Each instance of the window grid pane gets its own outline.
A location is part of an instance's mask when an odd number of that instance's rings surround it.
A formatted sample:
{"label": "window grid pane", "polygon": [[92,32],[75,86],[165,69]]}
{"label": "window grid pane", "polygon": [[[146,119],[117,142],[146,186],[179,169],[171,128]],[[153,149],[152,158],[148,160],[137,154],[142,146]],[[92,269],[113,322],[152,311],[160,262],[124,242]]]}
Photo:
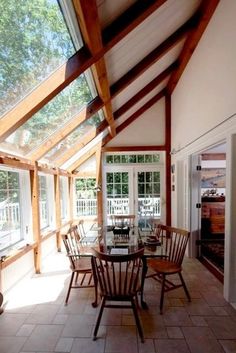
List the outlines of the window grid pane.
{"label": "window grid pane", "polygon": [[21,233],[21,224],[20,201],[20,190],[19,173],[15,172],[1,170],[0,173],[0,250],[5,249],[15,244],[23,239],[23,235]]}

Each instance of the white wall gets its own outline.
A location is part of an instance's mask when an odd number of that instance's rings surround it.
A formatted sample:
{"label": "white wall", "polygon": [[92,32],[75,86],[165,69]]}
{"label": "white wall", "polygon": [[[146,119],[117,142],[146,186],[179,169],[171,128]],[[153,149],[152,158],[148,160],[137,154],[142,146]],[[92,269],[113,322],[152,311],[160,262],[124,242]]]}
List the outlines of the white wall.
{"label": "white wall", "polygon": [[27,253],[16,261],[2,270],[1,271],[2,290],[4,294],[5,293],[10,289],[20,280],[27,275],[32,275],[34,272],[34,255],[33,250]]}
{"label": "white wall", "polygon": [[235,97],[236,85],[236,47],[235,43],[236,29],[236,23],[235,19],[236,9],[236,0],[221,0],[201,40],[191,58],[181,79],[172,96],[172,148],[178,150],[210,129],[214,127],[219,123],[236,112],[236,101]]}
{"label": "white wall", "polygon": [[163,145],[165,142],[165,102],[163,98],[149,109],[132,123],[124,130],[121,132],[106,145],[108,146],[140,146]]}
{"label": "white wall", "polygon": [[[34,251],[32,250],[25,254],[17,260],[2,270],[1,271],[1,289],[4,294],[9,290],[23,278],[26,276],[30,276],[35,273],[34,262]],[[57,251],[56,246],[56,237],[55,235],[42,242],[42,247],[41,251],[42,261],[41,268],[43,272],[43,263],[47,258],[49,256]]]}
{"label": "white wall", "polygon": [[[232,196],[233,190],[232,181],[236,179],[235,146],[232,141],[236,132],[236,101],[235,97],[236,87],[236,47],[235,43],[236,31],[235,15],[236,11],[236,0],[221,0],[205,32],[172,96],[172,147],[177,153],[172,156],[172,164],[182,160],[189,164],[191,155],[200,153],[205,149],[226,141],[226,213],[225,236],[225,263],[224,294],[226,299],[231,302],[236,302],[236,284],[235,280],[236,266],[235,256],[231,249],[235,248],[233,236],[235,229],[234,219],[236,211],[236,206]],[[177,199],[179,204],[184,195],[177,194],[173,200],[172,208],[177,207]],[[187,187],[191,195],[191,184],[189,178]],[[178,223],[178,218],[176,214],[173,221]]]}

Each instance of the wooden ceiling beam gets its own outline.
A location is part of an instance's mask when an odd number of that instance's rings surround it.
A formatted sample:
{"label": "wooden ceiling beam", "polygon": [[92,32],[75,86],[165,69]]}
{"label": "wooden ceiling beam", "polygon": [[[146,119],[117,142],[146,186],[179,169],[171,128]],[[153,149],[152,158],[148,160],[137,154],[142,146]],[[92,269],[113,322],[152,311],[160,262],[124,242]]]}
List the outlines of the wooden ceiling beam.
{"label": "wooden ceiling beam", "polygon": [[[68,172],[72,173],[88,159],[95,154],[98,149],[101,148],[101,142],[98,142],[96,145],[91,148],[82,156],[77,160],[68,168],[67,167]],[[109,136],[111,136],[110,134]]]}
{"label": "wooden ceiling beam", "polygon": [[[96,0],[73,0],[73,2],[82,36],[86,46],[88,47],[93,56],[96,56],[99,52],[103,51],[103,45],[100,25],[97,7]],[[99,97],[103,100],[104,104],[104,112],[105,118],[109,125],[111,135],[114,136],[116,135],[114,120],[111,103],[110,90],[107,73],[105,61],[104,57],[93,64],[92,69],[93,75],[95,82],[96,86]]]}
{"label": "wooden ceiling beam", "polygon": [[7,137],[23,124],[42,108],[46,104],[89,67],[94,61],[86,47],[83,47],[64,64],[45,80],[28,95],[22,100],[11,110],[2,117],[0,123],[0,142],[4,141]]}
{"label": "wooden ceiling beam", "polygon": [[[134,113],[127,119],[121,124],[116,128],[117,134],[117,135],[133,122],[138,118],[147,110],[162,98],[165,96],[165,90],[163,90],[157,94],[146,103]],[[112,140],[112,137],[108,135],[103,140],[103,146],[105,145]]]}
{"label": "wooden ceiling beam", "polygon": [[[77,128],[78,128],[80,124],[91,117],[99,111],[104,105],[101,99],[97,96],[75,117],[68,123],[55,132],[41,145],[31,153],[27,157],[32,160],[38,160],[43,157],[46,153],[54,147],[64,139]],[[127,111],[155,88],[159,84],[173,72],[177,67],[177,62],[174,62],[165,70],[161,73],[142,89],[134,96],[121,107],[113,113],[115,121]],[[107,124],[103,125],[100,125],[104,127],[103,131],[107,126]],[[63,157],[63,162],[59,164],[62,165],[65,161]],[[79,141],[78,146],[79,149],[83,147],[79,147],[80,143]],[[101,132],[97,128],[98,134]],[[71,150],[75,150],[73,145]],[[68,158],[71,158],[70,153]],[[55,165],[58,165],[57,160]]]}
{"label": "wooden ceiling beam", "polygon": [[[132,115],[123,123],[117,127],[117,134],[118,134],[134,121],[153,105],[158,101],[165,96],[165,91],[163,90],[157,94]],[[72,173],[89,158],[94,154],[96,153],[97,149],[102,147],[114,138],[110,135],[107,135],[102,141],[98,143],[94,146],[80,158],[76,161],[68,168],[67,167],[68,172]],[[161,151],[161,149],[165,151],[165,146],[163,145],[164,146],[159,146]]]}
{"label": "wooden ceiling beam", "polygon": [[[13,108],[2,117],[0,123],[0,142],[4,141],[7,137],[28,120],[75,79],[97,61],[103,57],[105,53],[139,24],[143,21],[154,11],[160,6],[162,5],[162,1],[155,0],[157,1],[145,1],[146,5],[139,11],[134,12],[134,16],[130,16],[126,23],[127,30],[124,26],[122,29],[122,18],[126,15],[122,14],[116,21],[116,25],[121,29],[113,30],[113,35],[106,35],[110,31],[105,29],[102,33],[102,40],[105,44],[102,49],[97,55],[93,57],[85,46],[78,50],[66,63],[61,66],[39,85]],[[103,39],[103,37],[109,37],[109,39]]]}
{"label": "wooden ceiling beam", "polygon": [[70,134],[84,122],[93,116],[97,111],[103,107],[103,101],[98,97],[97,97],[88,104],[79,112],[77,116],[74,117],[67,123],[54,133],[36,149],[31,153],[27,157],[32,160],[38,160],[41,158],[49,151],[64,139]]}
{"label": "wooden ceiling beam", "polygon": [[103,30],[103,43],[107,51],[113,47],[128,34],[135,28],[140,24],[150,15],[164,4],[168,0],[146,0],[144,1],[137,1],[133,4],[122,14],[115,20]]}
{"label": "wooden ceiling beam", "polygon": [[177,69],[178,65],[177,66],[178,62],[177,61],[173,63],[166,69],[157,76],[149,83],[142,89],[130,99],[122,106],[114,112],[114,116],[115,120],[117,119],[130,109],[133,106],[137,103],[149,93],[154,89],[165,79],[169,76],[170,76],[173,71]]}
{"label": "wooden ceiling beam", "polygon": [[[96,137],[103,131],[107,128],[107,122],[103,120],[98,127],[87,134],[81,139],[58,158],[55,160],[53,162],[55,166],[60,167],[76,153],[88,143],[90,142]],[[129,101],[128,102],[127,101],[128,105],[126,103],[119,109],[115,112],[114,113],[114,117],[116,121],[123,113],[124,113],[129,109],[135,104],[137,103],[137,97],[133,96],[136,98]],[[147,84],[142,91],[147,87],[147,93],[149,93],[150,84]],[[161,91],[163,92],[160,92],[160,97],[163,97],[165,91]],[[155,79],[153,81],[157,79],[159,80],[161,75],[160,75]],[[152,89],[154,89],[155,88],[154,84]],[[122,114],[119,113],[122,111]]]}
{"label": "wooden ceiling beam", "polygon": [[171,76],[167,86],[167,91],[170,95],[173,92],[180,79],[180,78],[184,71],[205,30],[220,0],[211,0],[207,1],[203,0],[201,4],[195,15],[196,23],[195,29],[190,33],[185,43],[182,51],[179,57],[179,68]]}
{"label": "wooden ceiling beam", "polygon": [[61,166],[67,161],[76,153],[81,149],[87,144],[90,142],[109,126],[106,120],[104,120],[104,121],[100,123],[98,127],[93,129],[90,131],[80,139],[79,140],[79,141],[70,148],[58,158],[54,161],[52,162],[56,165],[55,166],[59,167]]}
{"label": "wooden ceiling beam", "polygon": [[136,79],[145,71],[164,56],[167,52],[177,45],[183,38],[185,38],[194,27],[195,22],[195,18],[193,17],[185,23],[156,48],[151,52],[122,77],[115,83],[110,87],[112,99],[117,95],[125,88],[129,85]]}
{"label": "wooden ceiling beam", "polygon": [[162,151],[166,149],[165,145],[147,145],[143,146],[117,146],[103,147],[102,150],[104,152],[126,152],[149,151]]}

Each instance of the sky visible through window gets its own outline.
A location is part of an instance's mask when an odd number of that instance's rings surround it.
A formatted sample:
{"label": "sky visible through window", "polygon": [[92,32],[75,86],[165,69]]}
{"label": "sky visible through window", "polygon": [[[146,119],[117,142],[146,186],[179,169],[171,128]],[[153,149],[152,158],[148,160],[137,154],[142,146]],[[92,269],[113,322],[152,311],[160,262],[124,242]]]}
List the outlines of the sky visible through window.
{"label": "sky visible through window", "polygon": [[0,31],[1,35],[0,44],[0,118],[12,108],[33,89],[71,56],[76,52],[72,42],[61,12],[56,0],[0,0],[0,11],[1,15],[0,24]]}

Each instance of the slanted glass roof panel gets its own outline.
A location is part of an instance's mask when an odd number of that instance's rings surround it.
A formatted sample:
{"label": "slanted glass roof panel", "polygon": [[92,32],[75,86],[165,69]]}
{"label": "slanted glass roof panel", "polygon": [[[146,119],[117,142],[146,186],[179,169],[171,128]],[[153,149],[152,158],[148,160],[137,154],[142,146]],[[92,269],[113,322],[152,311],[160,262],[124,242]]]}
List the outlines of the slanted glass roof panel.
{"label": "slanted glass roof panel", "polygon": [[57,0],[0,0],[0,13],[1,15],[0,22],[0,118],[12,108],[33,89],[71,56],[76,52],[60,9]]}
{"label": "slanted glass roof panel", "polygon": [[95,147],[97,144],[101,143],[103,138],[108,134],[108,130],[107,128],[103,131],[95,138],[76,153],[60,167],[63,169],[67,169],[70,168],[73,163],[81,158],[85,154],[90,151],[90,149]]}
{"label": "slanted glass roof panel", "polygon": [[93,99],[92,94],[88,85],[87,80],[84,74],[82,74],[54,98],[30,119],[6,139],[0,146],[1,150],[12,151],[21,156],[25,156],[40,145],[54,132],[59,129],[72,118],[76,116],[85,105],[87,103]]}
{"label": "slanted glass roof panel", "polygon": [[45,155],[43,158],[44,161],[44,159],[50,162],[57,161],[55,160],[59,158],[60,157],[67,151],[76,144],[79,143],[84,136],[89,133],[95,128],[97,128],[100,123],[100,122],[104,120],[104,116],[102,110],[100,112],[95,115],[78,126],[78,128],[73,131],[68,137],[64,139]]}

